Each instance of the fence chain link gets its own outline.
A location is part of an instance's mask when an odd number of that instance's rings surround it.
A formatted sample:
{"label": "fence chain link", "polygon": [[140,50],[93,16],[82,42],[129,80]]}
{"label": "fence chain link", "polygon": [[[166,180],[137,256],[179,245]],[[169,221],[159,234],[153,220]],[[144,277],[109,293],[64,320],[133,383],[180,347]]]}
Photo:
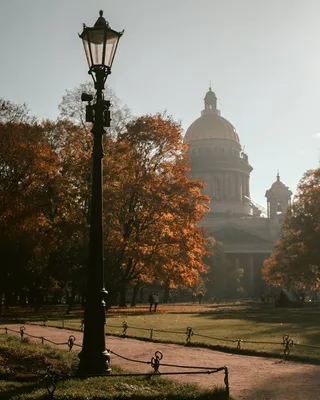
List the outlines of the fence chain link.
{"label": "fence chain link", "polygon": [[186,336],[187,334],[186,341],[189,344],[191,342],[191,338],[194,334],[192,327],[188,326],[186,330]]}
{"label": "fence chain link", "polygon": [[74,335],[70,335],[68,339],[67,346],[68,344],[69,350],[70,351],[71,351],[74,345],[74,343],[76,339]]}
{"label": "fence chain link", "polygon": [[284,360],[290,353],[290,348],[293,347],[294,343],[292,339],[289,336],[289,334],[285,334],[283,337],[284,355]]}
{"label": "fence chain link", "polygon": [[228,369],[225,365],[224,370],[225,372],[224,381],[227,394],[229,397],[229,390],[230,392],[229,386],[228,373]]}
{"label": "fence chain link", "polygon": [[160,364],[160,360],[162,360],[163,356],[162,352],[158,351],[156,351],[155,354],[155,356],[151,358],[151,365],[154,369],[154,373],[160,373],[159,370]]}
{"label": "fence chain link", "polygon": [[50,374],[46,374],[44,378],[44,380],[46,384],[46,388],[50,397],[48,398],[53,399],[54,399],[54,394],[56,387],[56,383],[54,377]]}
{"label": "fence chain link", "polygon": [[26,327],[22,326],[20,328],[20,332],[21,340],[22,340],[24,336],[25,328]]}

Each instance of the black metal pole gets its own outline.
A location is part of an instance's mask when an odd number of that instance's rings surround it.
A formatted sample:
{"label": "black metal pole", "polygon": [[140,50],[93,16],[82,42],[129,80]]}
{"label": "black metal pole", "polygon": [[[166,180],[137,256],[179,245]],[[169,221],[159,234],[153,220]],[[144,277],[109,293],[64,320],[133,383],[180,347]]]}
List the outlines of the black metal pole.
{"label": "black metal pole", "polygon": [[89,259],[87,271],[87,294],[84,318],[84,326],[83,347],[79,357],[80,358],[79,369],[80,374],[98,374],[110,372],[110,357],[109,353],[106,349],[105,338],[105,304],[104,297],[107,293],[104,288],[104,254],[103,231],[103,172],[102,168],[103,150],[104,120],[103,114],[104,110],[104,105],[103,90],[107,72],[104,68],[99,68],[94,71],[96,79],[95,85],[96,91],[95,117],[92,131],[93,135],[93,152],[92,185],[90,239],[89,246]]}

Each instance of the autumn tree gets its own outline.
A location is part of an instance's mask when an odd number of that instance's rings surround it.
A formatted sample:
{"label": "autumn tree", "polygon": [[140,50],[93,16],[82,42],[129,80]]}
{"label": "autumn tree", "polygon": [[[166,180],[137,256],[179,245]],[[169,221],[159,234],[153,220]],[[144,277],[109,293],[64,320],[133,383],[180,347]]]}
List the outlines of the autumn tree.
{"label": "autumn tree", "polygon": [[[49,184],[54,178],[59,168],[56,157],[46,139],[42,127],[36,124],[30,124],[19,122],[0,123],[0,256],[1,260],[0,279],[0,300],[5,292],[7,300],[12,293],[21,290],[30,277],[33,287],[39,287],[38,277],[43,278],[42,269],[44,264],[43,259],[46,255],[45,248],[49,247],[49,240],[50,222],[46,216],[48,207],[50,202],[48,190]],[[41,258],[36,271],[32,269]]]}
{"label": "autumn tree", "polygon": [[108,289],[115,297],[115,292],[125,289],[127,285],[136,281],[151,282],[155,280],[163,283],[169,280],[172,285],[190,285],[196,281],[199,273],[205,270],[202,260],[205,250],[206,240],[198,223],[207,210],[207,197],[201,195],[202,183],[188,178],[189,166],[187,155],[187,149],[182,140],[181,127],[168,116],[158,115],[152,116],[148,115],[134,120],[127,126],[127,130],[115,139],[108,138],[106,155],[104,160],[105,240],[107,279]]}
{"label": "autumn tree", "polygon": [[282,224],[280,241],[276,245],[275,250],[265,262],[263,269],[263,277],[269,285],[289,288],[312,289],[319,289],[320,285],[320,249],[319,245],[320,241],[320,167],[305,173],[298,186],[296,197]]}

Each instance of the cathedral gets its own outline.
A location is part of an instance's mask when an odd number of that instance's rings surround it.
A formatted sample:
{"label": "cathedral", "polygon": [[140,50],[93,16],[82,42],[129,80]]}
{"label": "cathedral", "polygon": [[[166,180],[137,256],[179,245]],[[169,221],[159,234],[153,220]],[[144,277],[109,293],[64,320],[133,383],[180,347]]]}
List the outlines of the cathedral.
{"label": "cathedral", "polygon": [[261,271],[264,261],[273,250],[275,241],[280,237],[280,223],[291,202],[292,193],[289,189],[280,179],[278,172],[276,180],[266,192],[267,210],[250,198],[250,174],[254,168],[250,165],[248,156],[244,151],[241,145],[238,133],[232,124],[226,119],[221,116],[217,106],[217,97],[210,87],[204,98],[204,107],[200,117],[193,122],[187,130],[185,136],[185,143],[189,144],[189,149],[192,166],[191,173],[192,178],[202,180],[205,184],[204,193],[210,197],[210,210],[201,223],[208,236],[212,236],[223,243],[225,252],[230,263],[236,267],[244,270],[242,284],[245,294],[249,296],[259,296],[266,289],[261,277]]}

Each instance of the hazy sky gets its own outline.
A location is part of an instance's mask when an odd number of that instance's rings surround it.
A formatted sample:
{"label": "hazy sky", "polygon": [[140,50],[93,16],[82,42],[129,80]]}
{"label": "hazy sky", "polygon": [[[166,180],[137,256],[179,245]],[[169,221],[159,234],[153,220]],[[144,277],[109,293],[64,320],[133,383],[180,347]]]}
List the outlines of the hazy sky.
{"label": "hazy sky", "polygon": [[185,129],[199,116],[210,80],[218,98],[220,113],[236,127],[254,170],[251,176],[251,197],[265,205],[264,193],[275,179],[278,168],[282,179],[293,191],[305,170],[318,166],[320,141],[320,26],[319,22],[320,6],[319,0],[79,0],[0,0],[0,97],[17,102],[26,102],[33,113],[40,118],[57,118],[57,107],[65,91],[89,79],[82,43],[77,34],[82,31],[82,23],[92,26],[98,17],[98,10],[103,9],[104,15],[114,29],[126,31],[120,42],[113,67],[113,71],[107,82],[136,115],[166,110],[177,119],[181,120]]}

